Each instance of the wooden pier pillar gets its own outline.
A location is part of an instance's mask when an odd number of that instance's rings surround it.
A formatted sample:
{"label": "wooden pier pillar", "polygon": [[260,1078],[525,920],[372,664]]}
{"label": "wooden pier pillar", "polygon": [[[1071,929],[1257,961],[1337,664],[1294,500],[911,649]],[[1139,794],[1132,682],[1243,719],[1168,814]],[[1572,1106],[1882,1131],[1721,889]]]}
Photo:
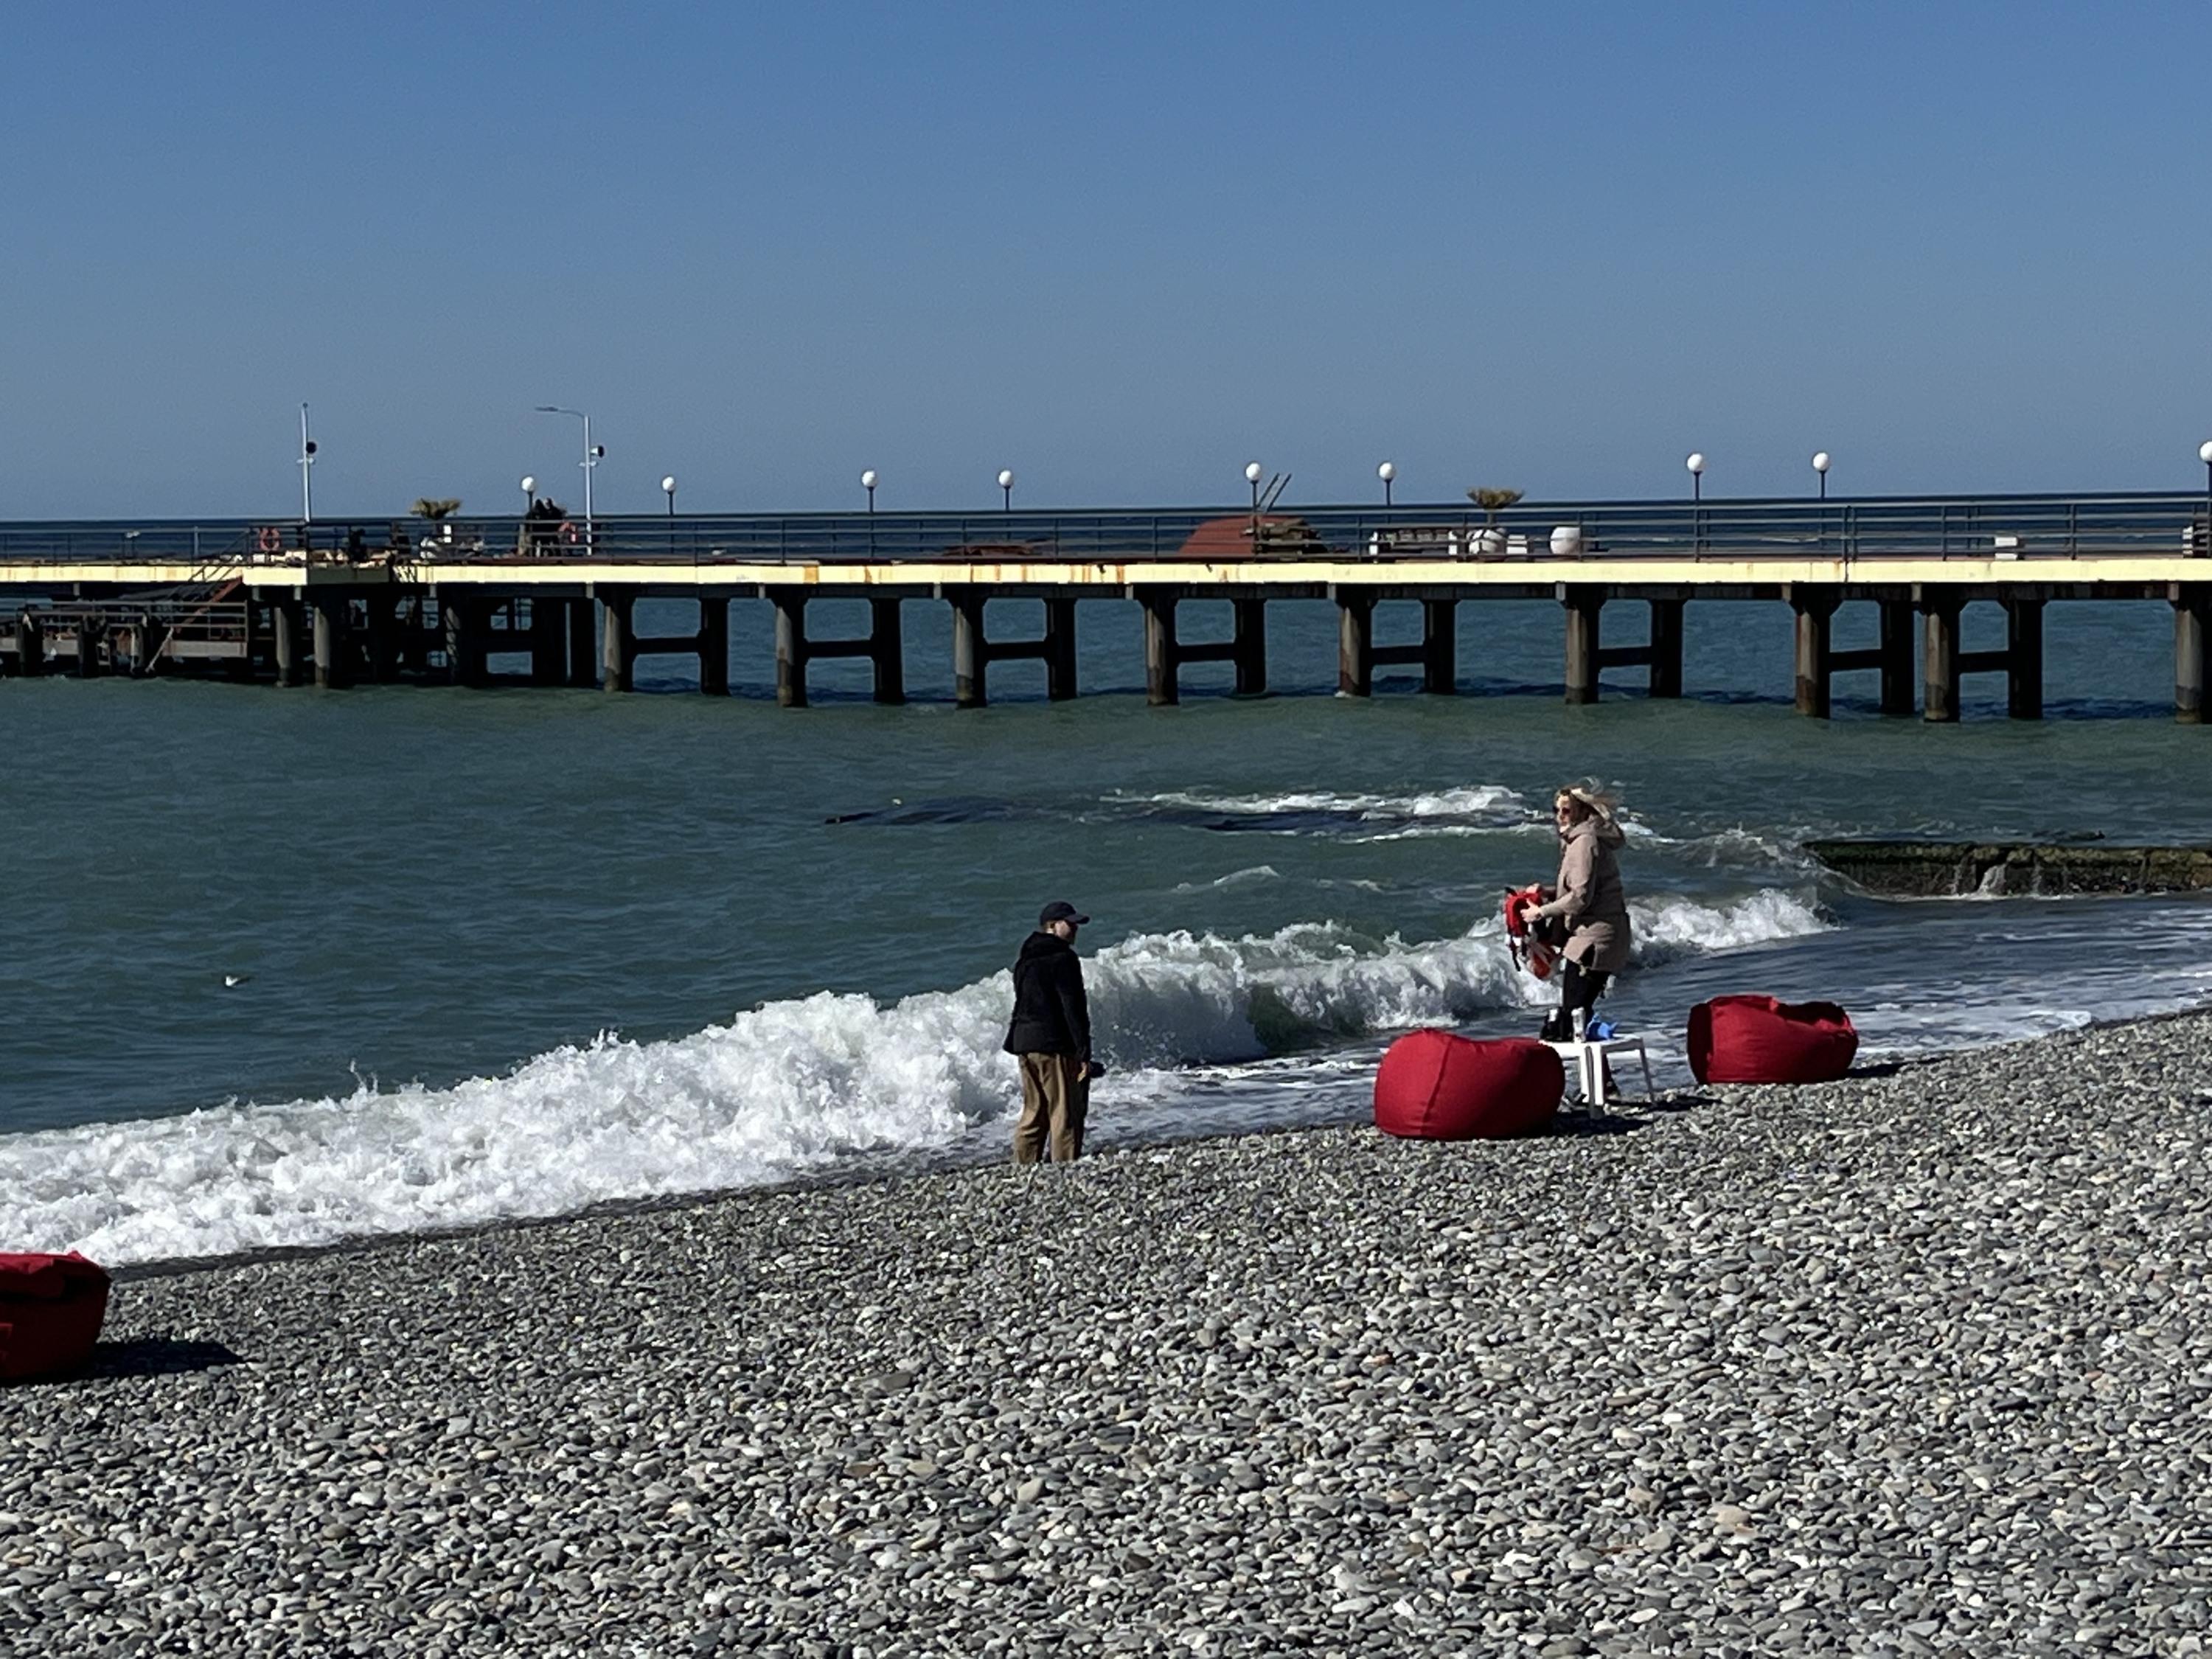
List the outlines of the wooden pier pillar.
{"label": "wooden pier pillar", "polygon": [[1571,705],[1595,704],[1600,692],[1601,614],[1605,599],[1602,594],[1567,588],[1561,598],[1565,614],[1565,702]]}
{"label": "wooden pier pillar", "polygon": [[1232,652],[1235,693],[1245,696],[1262,696],[1267,692],[1267,660],[1266,599],[1255,596],[1233,599]]}
{"label": "wooden pier pillar", "polygon": [[397,678],[400,653],[398,621],[398,597],[392,590],[371,591],[366,598],[366,622],[369,675],[374,683],[388,683]]}
{"label": "wooden pier pillar", "polygon": [[982,595],[964,591],[951,598],[953,617],[953,655],[955,703],[957,708],[979,708],[986,706],[988,696],[988,665],[984,614],[986,600]]}
{"label": "wooden pier pillar", "polygon": [[296,595],[279,595],[271,601],[271,637],[276,682],[282,687],[296,687],[302,683],[302,664],[306,657],[305,623],[301,602]]}
{"label": "wooden pier pillar", "polygon": [[1374,664],[1373,627],[1374,598],[1364,592],[1341,592],[1336,597],[1340,608],[1340,665],[1338,696],[1364,697],[1371,696]]}
{"label": "wooden pier pillar", "polygon": [[1146,676],[1148,703],[1152,706],[1171,706],[1179,702],[1179,664],[1177,659],[1176,610],[1179,596],[1172,591],[1152,590],[1139,595],[1144,615]]}
{"label": "wooden pier pillar", "polygon": [[568,601],[534,595],[529,598],[530,617],[531,678],[534,686],[556,686],[564,683],[568,672]]}
{"label": "wooden pier pillar", "polygon": [[2005,600],[2008,619],[2007,674],[2008,716],[2017,720],[2040,720],[2043,716],[2043,625],[2045,600],[2040,598],[2015,597]]}
{"label": "wooden pier pillar", "polygon": [[729,619],[729,597],[725,593],[702,594],[700,599],[700,623],[698,637],[699,690],[707,696],[727,696],[730,684]]}
{"label": "wooden pier pillar", "polygon": [[1047,684],[1048,701],[1067,701],[1078,696],[1078,667],[1077,599],[1073,597],[1050,598],[1044,600]]}
{"label": "wooden pier pillar", "polygon": [[1653,698],[1680,698],[1683,686],[1682,657],[1685,601],[1680,599],[1649,600],[1649,631],[1651,658],[1649,671],[1648,696]]}
{"label": "wooden pier pillar", "polygon": [[775,696],[780,706],[787,708],[807,707],[805,608],[806,601],[805,594],[778,591],[771,596],[775,610]]}
{"label": "wooden pier pillar", "polygon": [[101,672],[99,650],[106,631],[100,623],[90,616],[80,617],[75,633],[76,659],[74,668],[76,677],[81,678],[97,678]]}
{"label": "wooden pier pillar", "polygon": [[476,596],[441,595],[440,608],[448,677],[452,683],[467,688],[482,688],[489,683],[489,602]]}
{"label": "wooden pier pillar", "polygon": [[1795,639],[1795,711],[1810,718],[1828,719],[1832,713],[1832,620],[1839,597],[1829,589],[1799,589],[1791,592],[1790,600],[1796,617]]}
{"label": "wooden pier pillar", "polygon": [[2212,607],[2212,590],[2196,585],[2176,585],[2169,592],[2174,614],[2174,715],[2178,723],[2203,724],[2207,660],[2207,614]]}
{"label": "wooden pier pillar", "polygon": [[337,689],[346,684],[348,678],[345,657],[349,601],[342,591],[326,590],[310,592],[314,684],[319,689]]}
{"label": "wooden pier pillar", "polygon": [[1423,599],[1423,692],[1434,695],[1453,695],[1456,688],[1456,600],[1449,598]]}
{"label": "wooden pier pillar", "polygon": [[870,599],[871,612],[870,655],[872,671],[873,700],[879,704],[894,705],[904,704],[902,623],[902,601],[896,597],[874,596]]}
{"label": "wooden pier pillar", "polygon": [[567,683],[572,687],[588,688],[596,684],[599,678],[596,604],[591,598],[574,598],[559,602],[566,610]]}
{"label": "wooden pier pillar", "polygon": [[1893,718],[1909,718],[1915,710],[1914,672],[1913,605],[1909,599],[1885,599],[1879,602],[1879,646],[1881,715]]}
{"label": "wooden pier pillar", "polygon": [[[138,678],[149,678],[156,673],[164,633],[150,612],[139,612],[133,621],[132,674]],[[242,664],[250,665],[252,647],[251,636],[252,608],[249,602],[245,611],[247,635],[245,644],[245,657],[227,665],[232,678],[241,678],[238,672]]]}
{"label": "wooden pier pillar", "polygon": [[1960,719],[1960,632],[1961,602],[1956,599],[1937,598],[1923,599],[1924,643],[1923,719],[1934,723],[1954,723]]}
{"label": "wooden pier pillar", "polygon": [[628,590],[601,589],[599,592],[603,630],[600,684],[603,691],[628,692],[634,689],[636,637],[634,625],[635,592]]}

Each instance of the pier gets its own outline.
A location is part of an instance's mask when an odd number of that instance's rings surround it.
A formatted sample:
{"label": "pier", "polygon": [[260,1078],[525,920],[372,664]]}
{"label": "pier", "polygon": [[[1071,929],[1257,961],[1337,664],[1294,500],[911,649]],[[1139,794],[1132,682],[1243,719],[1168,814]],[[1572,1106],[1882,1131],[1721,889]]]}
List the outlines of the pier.
{"label": "pier", "polygon": [[[1794,613],[1796,710],[1828,717],[1837,675],[1872,675],[1884,715],[1956,721],[1963,676],[2002,674],[2012,718],[2042,716],[2046,608],[2069,600],[2130,600],[2170,606],[2174,625],[2173,712],[2179,721],[2203,721],[2212,574],[2212,501],[2191,493],[1803,501],[1525,503],[1489,516],[1461,506],[1349,508],[601,518],[592,523],[536,520],[0,524],[0,668],[13,675],[216,673],[289,687],[429,679],[468,687],[492,683],[492,659],[525,658],[529,684],[630,690],[642,655],[695,656],[702,693],[728,693],[732,599],[770,601],[777,700],[805,707],[811,663],[840,657],[867,659],[877,702],[905,700],[904,605],[949,605],[955,702],[985,706],[994,663],[1041,659],[1051,699],[1076,697],[1079,607],[1109,601],[1140,606],[1148,700],[1174,705],[1188,665],[1225,661],[1241,696],[1267,691],[1267,605],[1272,599],[1327,600],[1339,607],[1339,692],[1372,696],[1377,667],[1417,665],[1426,694],[1455,690],[1459,605],[1505,599],[1558,603],[1566,701],[1595,703],[1605,672],[1637,668],[1651,697],[1684,695],[1683,617],[1691,602],[1784,601]],[[984,609],[997,598],[1042,601],[1040,635],[993,638]],[[831,598],[867,601],[867,632],[829,637],[811,625],[810,604]],[[2002,607],[2006,644],[1994,650],[1962,649],[1962,616],[1974,605]],[[671,635],[640,632],[636,608],[646,599],[696,605],[696,626]],[[1226,638],[1189,638],[1178,608],[1198,600],[1228,601],[1233,623]],[[1876,643],[1837,648],[1838,611],[1871,605]],[[1415,636],[1378,644],[1407,617]]]}

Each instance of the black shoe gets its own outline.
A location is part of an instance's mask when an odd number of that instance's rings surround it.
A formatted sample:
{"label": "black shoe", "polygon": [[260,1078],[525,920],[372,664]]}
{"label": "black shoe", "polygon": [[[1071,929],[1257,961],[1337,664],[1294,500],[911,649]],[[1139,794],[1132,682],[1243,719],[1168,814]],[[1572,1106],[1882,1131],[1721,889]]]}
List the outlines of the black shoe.
{"label": "black shoe", "polygon": [[1565,1042],[1571,1039],[1571,1026],[1566,1011],[1556,1008],[1547,1017],[1540,1033],[1540,1040],[1548,1042]]}

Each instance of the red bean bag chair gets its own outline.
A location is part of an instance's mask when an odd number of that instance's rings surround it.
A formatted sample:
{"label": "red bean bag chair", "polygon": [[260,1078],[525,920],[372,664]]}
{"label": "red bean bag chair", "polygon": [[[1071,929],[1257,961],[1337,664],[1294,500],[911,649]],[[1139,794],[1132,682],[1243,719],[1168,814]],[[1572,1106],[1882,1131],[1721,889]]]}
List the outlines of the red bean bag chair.
{"label": "red bean bag chair", "polygon": [[106,1270],[73,1251],[66,1255],[0,1254],[0,1381],[12,1381],[74,1369],[88,1358],[103,1323],[111,1279]]}
{"label": "red bean bag chair", "polygon": [[1534,1039],[1471,1040],[1441,1030],[1422,1030],[1396,1039],[1386,1051],[1376,1076],[1374,1111],[1376,1127],[1396,1137],[1443,1139],[1509,1137],[1534,1129],[1553,1117],[1563,1097],[1565,1073],[1557,1053]]}
{"label": "red bean bag chair", "polygon": [[1844,1009],[1830,1003],[1786,1004],[1766,995],[1731,995],[1714,999],[1692,1009],[1686,1045],[1690,1066],[1699,1083],[1808,1083],[1833,1080],[1845,1075],[1857,1050],[1858,1036]]}

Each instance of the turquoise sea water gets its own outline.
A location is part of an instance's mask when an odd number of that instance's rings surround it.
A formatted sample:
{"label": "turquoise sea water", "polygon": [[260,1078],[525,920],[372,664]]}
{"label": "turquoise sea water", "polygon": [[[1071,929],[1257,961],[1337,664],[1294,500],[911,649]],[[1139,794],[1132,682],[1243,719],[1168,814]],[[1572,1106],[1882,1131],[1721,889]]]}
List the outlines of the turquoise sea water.
{"label": "turquoise sea water", "polygon": [[[1333,607],[1272,606],[1273,697],[1231,699],[1225,667],[1190,670],[1180,708],[1146,708],[1134,605],[1085,606],[1082,701],[1046,704],[1037,665],[995,665],[990,709],[951,709],[944,607],[908,605],[909,705],[873,707],[861,664],[817,665],[813,709],[772,704],[765,607],[735,607],[735,697],[698,697],[683,659],[648,659],[643,694],[391,687],[331,693],[185,683],[0,683],[11,776],[0,798],[8,942],[0,964],[0,1249],[81,1246],[125,1261],[568,1210],[595,1201],[996,1149],[1016,1089],[1003,1056],[1004,969],[1042,899],[1066,895],[1097,919],[1083,938],[1113,1073],[1095,1109],[1108,1142],[1357,1114],[1374,1054],[1393,1030],[1419,1023],[1526,1030],[1539,989],[1513,975],[1495,928],[1499,890],[1550,873],[1549,789],[1586,775],[1619,792],[1635,831],[1625,862],[1643,945],[1610,1010],[1625,1025],[1675,1035],[1689,1003],[1721,989],[1831,995],[1851,1006],[1874,1053],[1950,1046],[2195,1000],[2212,908],[2195,901],[1875,902],[1823,879],[1796,844],[1838,833],[2212,840],[2211,734],[2171,722],[2169,616],[2150,605],[2051,607],[2047,721],[2004,721],[1999,678],[1967,681],[1967,721],[1954,728],[1876,719],[1868,675],[1825,725],[1790,713],[1788,611],[1752,604],[1691,607],[1686,700],[1645,702],[1628,672],[1595,708],[1562,706],[1556,606],[1463,605],[1460,697],[1425,698],[1387,676],[1372,701],[1335,698]],[[1186,636],[1227,631],[1226,607],[1189,606]],[[1968,646],[1996,644],[2002,617],[1968,613]],[[1638,606],[1607,611],[1609,638],[1634,638]],[[994,633],[1034,627],[1012,603],[992,610]],[[1847,608],[1838,643],[1873,629]]]}

